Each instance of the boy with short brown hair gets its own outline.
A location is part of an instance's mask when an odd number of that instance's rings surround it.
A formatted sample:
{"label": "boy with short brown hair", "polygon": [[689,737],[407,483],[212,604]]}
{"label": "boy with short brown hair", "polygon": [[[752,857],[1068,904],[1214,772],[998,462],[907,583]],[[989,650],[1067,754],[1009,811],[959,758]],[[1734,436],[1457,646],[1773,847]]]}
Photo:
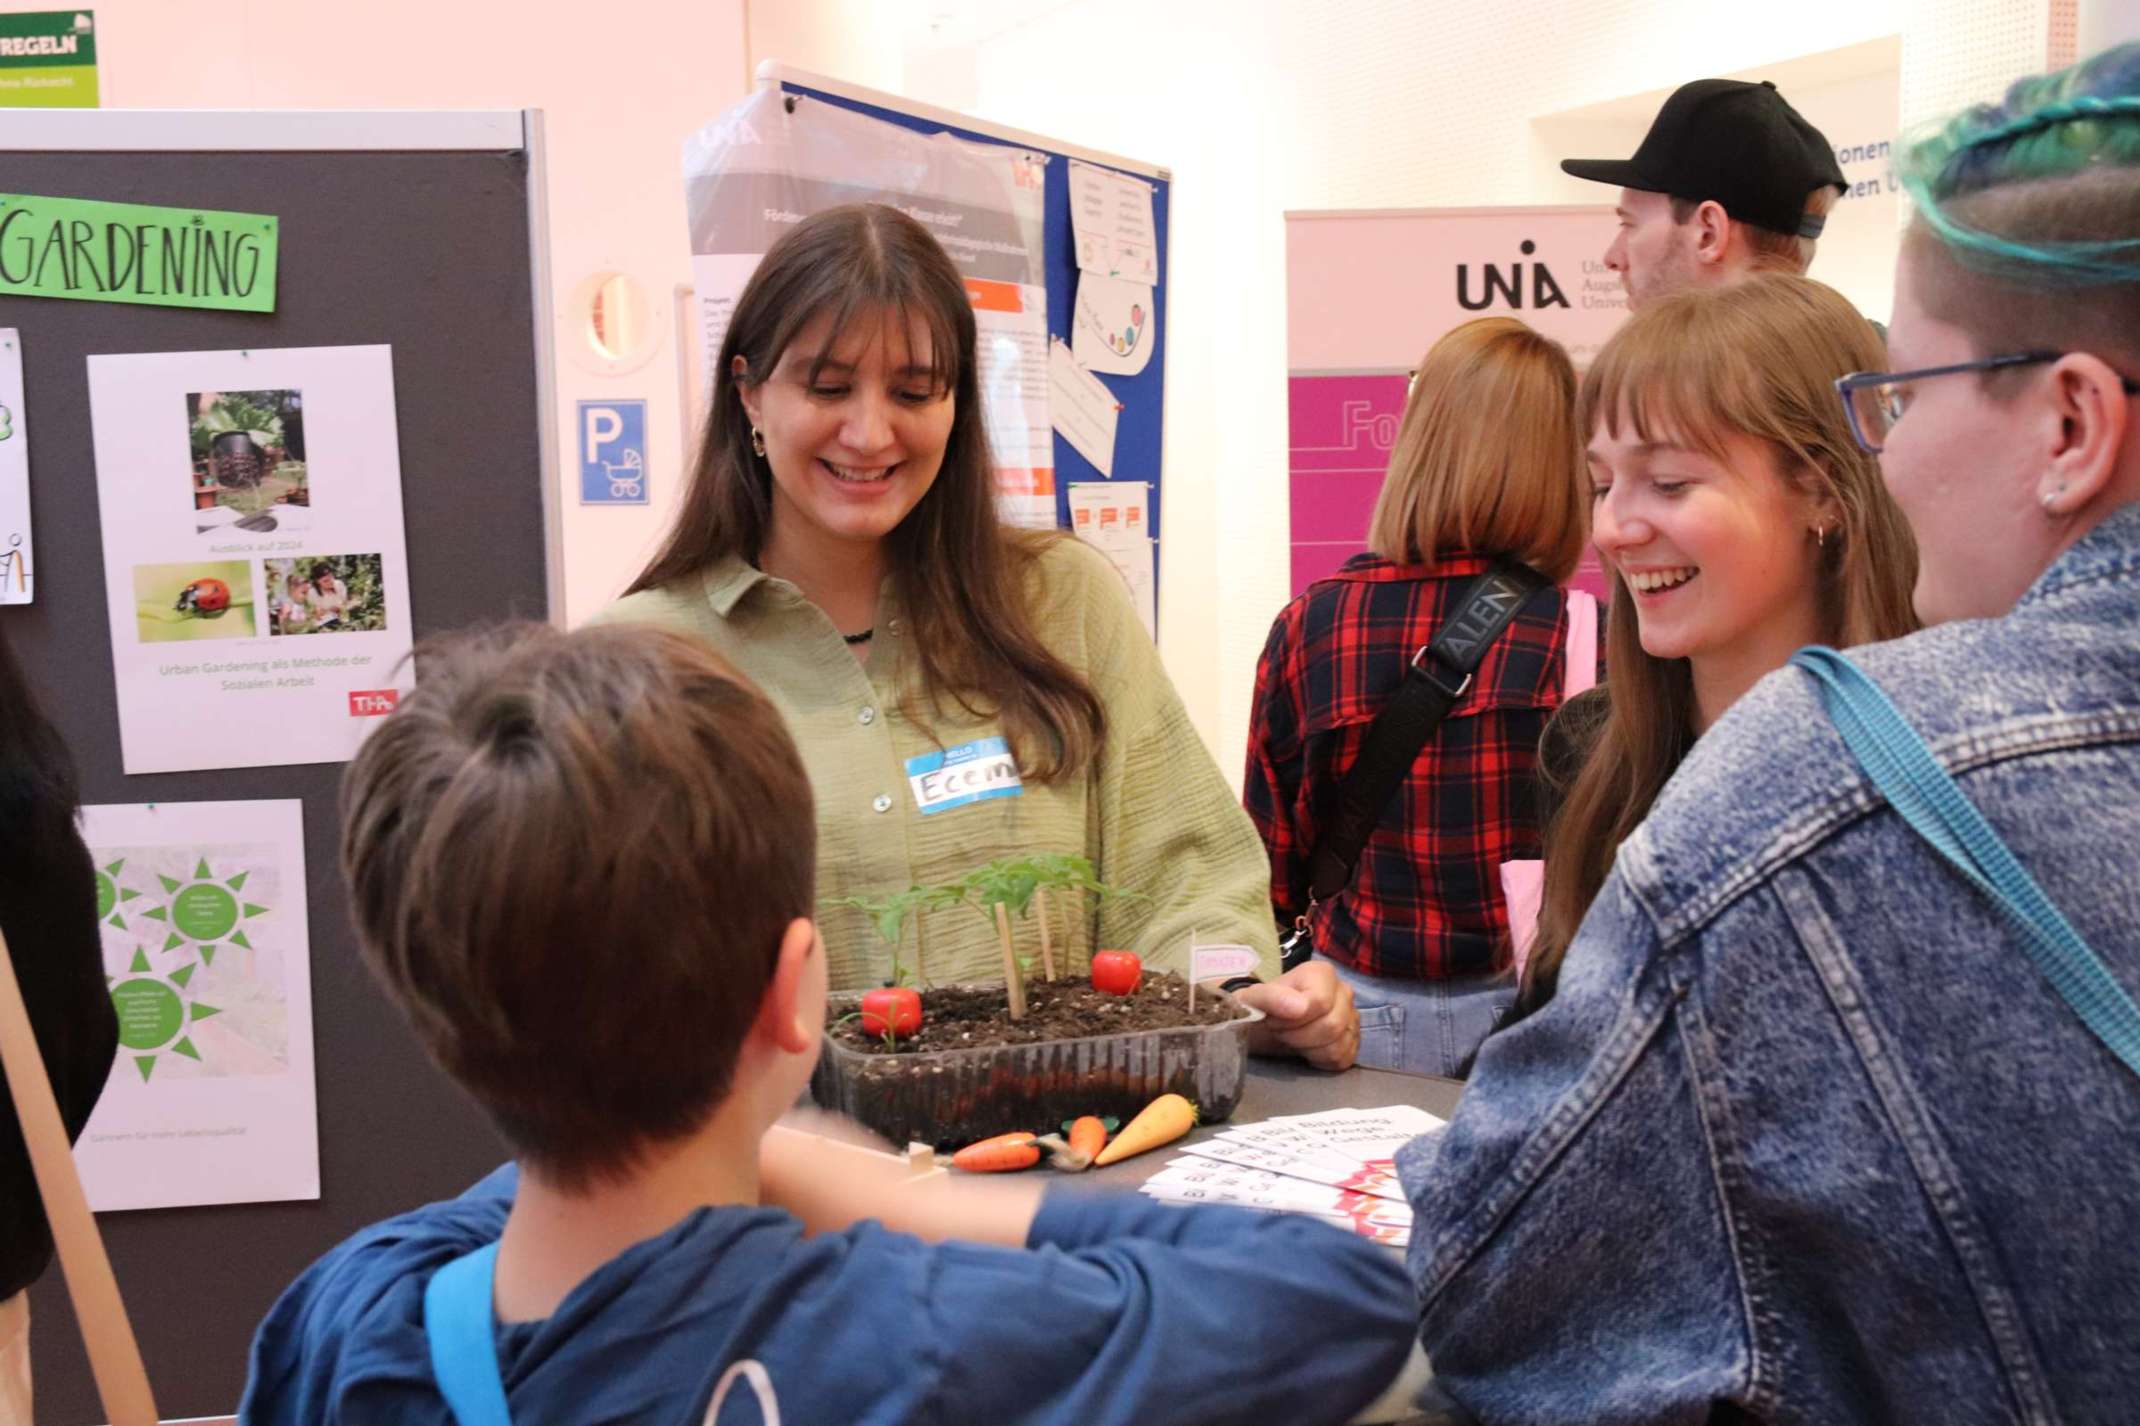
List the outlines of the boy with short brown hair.
{"label": "boy with short brown hair", "polygon": [[260,1327],[242,1417],[246,1422],[845,1421],[1345,1421],[1396,1373],[1411,1346],[1412,1297],[1392,1256],[1316,1222],[1214,1209],[1185,1212],[1122,1196],[940,1181],[900,1190],[856,1177],[845,1155],[773,1126],[807,1084],[824,1022],[826,960],[811,921],[814,843],[809,784],[774,708],[699,643],[649,626],[607,626],[567,635],[540,628],[489,636],[425,657],[423,681],[364,747],[345,778],[344,858],[365,955],[443,1067],[476,1096],[514,1146],[519,1162],[462,1195],[361,1232],[306,1271]]}

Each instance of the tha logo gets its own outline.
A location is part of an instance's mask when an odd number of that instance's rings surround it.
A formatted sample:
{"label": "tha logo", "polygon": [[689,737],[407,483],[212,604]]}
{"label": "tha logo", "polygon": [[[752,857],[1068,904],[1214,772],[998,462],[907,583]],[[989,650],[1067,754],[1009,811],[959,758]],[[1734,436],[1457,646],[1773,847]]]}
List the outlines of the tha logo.
{"label": "tha logo", "polygon": [[[1496,264],[1482,264],[1482,295],[1473,300],[1470,290],[1470,263],[1457,266],[1457,296],[1460,306],[1469,311],[1480,311],[1495,305],[1497,297],[1510,309],[1524,309],[1524,264],[1519,261],[1505,271]],[[1545,262],[1535,260],[1531,265],[1531,307],[1536,310],[1556,306],[1565,308],[1572,307]],[[1527,257],[1536,251],[1536,243],[1526,238],[1520,245],[1520,253]]]}
{"label": "tha logo", "polygon": [[383,716],[394,711],[398,703],[398,690],[389,688],[369,691],[353,691],[348,694],[349,715],[353,717]]}

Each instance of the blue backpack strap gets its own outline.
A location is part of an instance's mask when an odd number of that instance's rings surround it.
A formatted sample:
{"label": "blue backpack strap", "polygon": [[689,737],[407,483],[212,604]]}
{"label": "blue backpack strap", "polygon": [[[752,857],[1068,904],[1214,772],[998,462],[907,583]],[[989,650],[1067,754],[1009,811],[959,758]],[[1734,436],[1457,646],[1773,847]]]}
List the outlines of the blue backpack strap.
{"label": "blue backpack strap", "polygon": [[2134,1074],[2140,1074],[2140,1009],[1943,768],[1877,684],[1845,656],[1831,648],[1816,646],[1800,650],[1790,662],[1818,680],[1827,713],[1860,765],[1899,815],[1966,879],[1983,891],[2021,933],[2030,958],[2087,1026]]}
{"label": "blue backpack strap", "polygon": [[493,1327],[493,1286],[498,1244],[493,1242],[445,1265],[431,1279],[424,1294],[424,1325],[435,1379],[458,1426],[510,1426],[510,1416],[498,1363]]}

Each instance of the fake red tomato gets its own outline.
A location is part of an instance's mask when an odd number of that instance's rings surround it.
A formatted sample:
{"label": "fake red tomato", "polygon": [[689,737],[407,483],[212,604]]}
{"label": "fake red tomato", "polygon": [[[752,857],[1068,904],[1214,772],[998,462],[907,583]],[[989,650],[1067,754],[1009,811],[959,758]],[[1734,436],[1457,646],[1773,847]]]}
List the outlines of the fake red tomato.
{"label": "fake red tomato", "polygon": [[919,993],[911,987],[891,986],[871,990],[864,995],[861,1002],[861,1023],[864,1031],[873,1036],[882,1036],[888,1032],[897,1037],[911,1036],[920,1028],[924,1016]]}
{"label": "fake red tomato", "polygon": [[1142,967],[1140,958],[1132,952],[1119,950],[1102,950],[1093,955],[1091,965],[1091,978],[1094,988],[1104,993],[1126,997],[1136,991],[1141,982]]}

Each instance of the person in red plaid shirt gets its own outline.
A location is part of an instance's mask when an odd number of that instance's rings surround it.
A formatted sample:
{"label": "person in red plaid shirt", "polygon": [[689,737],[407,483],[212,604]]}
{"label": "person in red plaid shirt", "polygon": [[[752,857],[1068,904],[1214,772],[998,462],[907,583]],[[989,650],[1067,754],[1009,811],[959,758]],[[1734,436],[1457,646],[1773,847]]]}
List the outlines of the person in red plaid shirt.
{"label": "person in red plaid shirt", "polygon": [[1401,684],[1413,657],[1456,612],[1471,584],[1497,557],[1519,561],[1558,583],[1574,572],[1587,538],[1586,493],[1574,418],[1576,378],[1565,350],[1513,318],[1486,318],[1455,328],[1428,352],[1414,380],[1387,475],[1372,516],[1369,549],[1295,599],[1277,616],[1259,663],[1244,787],[1245,803],[1271,855],[1273,912],[1284,926],[1306,913],[1315,950],[1352,986],[1360,1019],[1359,1064],[1425,1074],[1459,1073],[1514,995],[1509,921],[1499,882],[1499,864],[1542,855],[1534,772],[1540,733],[1561,699],[1567,632],[1565,595],[1558,589],[1537,593],[1487,652],[1468,692],[1435,731],[1370,836],[1344,893],[1310,907],[1310,861],[1318,835],[1334,820],[1341,786],[1375,717]]}

